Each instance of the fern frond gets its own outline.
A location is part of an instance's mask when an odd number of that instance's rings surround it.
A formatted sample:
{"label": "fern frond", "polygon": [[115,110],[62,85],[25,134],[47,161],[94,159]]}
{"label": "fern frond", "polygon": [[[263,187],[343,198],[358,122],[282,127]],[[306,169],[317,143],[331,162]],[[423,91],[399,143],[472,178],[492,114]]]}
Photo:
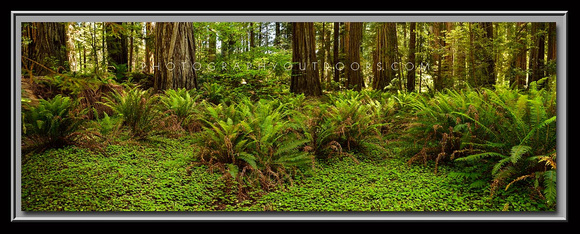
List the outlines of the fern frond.
{"label": "fern frond", "polygon": [[519,177],[510,182],[505,188],[505,191],[507,191],[510,186],[514,183],[518,181],[524,180],[524,179],[528,178],[535,177],[535,173],[531,173],[533,174],[530,174],[522,176]]}
{"label": "fern frond", "polygon": [[475,154],[464,157],[459,158],[455,159],[455,161],[459,161],[474,162],[480,160],[484,158],[491,157],[499,157],[503,158],[507,157],[499,153],[493,152],[485,152],[483,153]]}
{"label": "fern frond", "polygon": [[492,169],[492,175],[497,175],[497,174],[504,166],[505,165],[510,162],[511,158],[509,157],[505,157],[507,158],[502,159],[495,164]]}
{"label": "fern frond", "polygon": [[526,143],[529,138],[530,140],[530,138],[534,132],[538,131],[538,130],[543,128],[556,121],[556,116],[554,116],[536,125],[535,126],[525,137],[521,142],[520,144],[522,144]]}
{"label": "fern frond", "polygon": [[517,145],[511,148],[510,158],[511,162],[515,164],[516,163],[520,160],[522,156],[532,150],[533,149],[529,146],[521,145]]}
{"label": "fern frond", "polygon": [[555,204],[557,199],[557,180],[556,171],[554,170],[549,170],[543,173],[544,185],[544,194],[549,205],[554,204]]}

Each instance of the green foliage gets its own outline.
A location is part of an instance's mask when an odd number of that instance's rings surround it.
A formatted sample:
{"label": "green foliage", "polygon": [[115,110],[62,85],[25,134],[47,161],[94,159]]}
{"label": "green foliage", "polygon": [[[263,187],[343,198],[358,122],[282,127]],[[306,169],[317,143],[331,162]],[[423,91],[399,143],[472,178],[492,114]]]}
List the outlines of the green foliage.
{"label": "green foliage", "polygon": [[226,171],[242,185],[245,179],[248,185],[259,184],[262,189],[268,190],[285,181],[290,180],[297,167],[311,163],[312,159],[308,152],[300,151],[301,146],[307,142],[291,131],[291,127],[286,119],[288,114],[285,105],[276,101],[260,100],[254,103],[248,99],[244,99],[239,102],[228,106],[222,103],[218,105],[209,104],[206,109],[208,116],[203,120],[206,124],[199,136],[194,142],[199,149],[198,157],[203,161]]}
{"label": "green foliage", "polygon": [[226,101],[226,92],[225,87],[217,83],[211,83],[207,82],[202,84],[202,92],[203,98],[212,103],[216,105]]}
{"label": "green foliage", "polygon": [[26,130],[25,134],[28,138],[28,141],[33,147],[48,148],[60,147],[72,143],[74,134],[79,128],[82,121],[82,117],[87,111],[78,108],[78,102],[71,99],[71,98],[60,95],[56,95],[55,97],[49,100],[40,100],[38,106],[32,107],[23,114],[24,118],[23,124]]}
{"label": "green foliage", "polygon": [[187,90],[182,88],[176,90],[170,89],[165,91],[165,95],[160,96],[160,101],[162,105],[162,110],[171,116],[175,116],[178,125],[179,125],[183,128],[187,126],[194,119],[196,114],[198,110],[198,103],[196,102],[200,95],[193,90]]}
{"label": "green foliage", "polygon": [[352,149],[359,148],[373,138],[379,136],[378,128],[383,124],[377,123],[370,104],[361,104],[361,102],[355,98],[352,99],[339,99],[333,102],[329,107],[325,116],[325,120],[329,126],[334,126],[333,129],[334,139],[349,151]]}
{"label": "green foliage", "polygon": [[[530,90],[526,93],[516,90],[502,88],[474,90],[469,89],[460,91],[448,90],[444,92],[435,93],[433,98],[422,97],[411,104],[418,115],[420,124],[413,126],[408,132],[411,137],[421,139],[423,146],[422,150],[409,160],[410,163],[419,159],[428,160],[436,160],[436,164],[443,159],[451,159],[467,168],[477,165],[478,170],[470,170],[470,176],[464,176],[458,173],[457,178],[472,178],[472,186],[484,179],[490,182],[492,195],[500,185],[504,185],[509,181],[516,181],[533,177],[528,175],[545,171],[537,166],[537,161],[527,160],[534,155],[546,155],[556,148],[556,137],[555,92],[549,92],[543,89],[538,91],[535,81],[530,86]],[[541,184],[536,187],[540,190]]]}
{"label": "green foliage", "polygon": [[144,138],[148,136],[157,124],[155,120],[158,118],[158,112],[157,107],[159,96],[153,95],[151,91],[142,90],[136,87],[118,92],[116,91],[107,97],[104,97],[104,104],[110,108],[123,119],[123,125],[128,126],[133,136],[137,138]]}
{"label": "green foliage", "polygon": [[95,121],[97,125],[97,128],[100,134],[105,137],[114,137],[118,133],[120,129],[121,123],[118,118],[113,118],[109,116],[106,112],[103,112],[103,117],[101,118],[97,117],[99,116],[97,111],[94,107],[93,110],[95,118]]}

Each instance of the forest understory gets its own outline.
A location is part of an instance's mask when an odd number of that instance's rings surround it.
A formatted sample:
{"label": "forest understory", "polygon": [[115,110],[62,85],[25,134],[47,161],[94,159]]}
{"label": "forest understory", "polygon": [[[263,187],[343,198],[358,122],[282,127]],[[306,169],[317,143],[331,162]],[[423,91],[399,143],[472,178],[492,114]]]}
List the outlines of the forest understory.
{"label": "forest understory", "polygon": [[[29,211],[204,211],[216,210],[249,211],[545,211],[555,210],[555,194],[550,194],[556,182],[547,179],[555,170],[555,97],[544,90],[519,91],[510,89],[450,90],[429,94],[345,90],[311,98],[286,92],[275,99],[241,97],[231,98],[220,85],[215,84],[199,90],[169,90],[164,93],[154,94],[145,90],[117,85],[105,85],[95,90],[108,90],[100,95],[103,102],[83,103],[59,94],[48,101],[41,99],[35,108],[24,114],[22,169],[22,210]],[[34,126],[30,123],[51,120],[47,111],[60,114],[59,119],[49,125]],[[95,95],[78,100],[96,100]]]}

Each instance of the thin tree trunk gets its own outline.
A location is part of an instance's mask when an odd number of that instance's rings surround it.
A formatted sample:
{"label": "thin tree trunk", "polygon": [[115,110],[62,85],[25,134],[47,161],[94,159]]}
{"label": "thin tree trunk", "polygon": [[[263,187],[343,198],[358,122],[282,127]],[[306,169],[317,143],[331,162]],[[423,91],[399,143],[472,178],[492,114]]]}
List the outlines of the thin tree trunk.
{"label": "thin tree trunk", "polygon": [[333,64],[332,66],[334,71],[334,75],[333,79],[336,83],[340,81],[340,72],[336,67],[340,60],[339,59],[339,43],[340,43],[339,39],[340,29],[340,23],[338,22],[334,22],[334,30],[333,41],[334,39],[333,48]]}
{"label": "thin tree trunk", "polygon": [[[415,30],[416,26],[416,22],[410,22],[410,32],[409,47],[408,62],[413,65],[413,68],[417,68],[415,66],[415,53],[416,35]],[[412,69],[407,71],[407,90],[412,93],[415,89],[415,70],[417,69]]]}

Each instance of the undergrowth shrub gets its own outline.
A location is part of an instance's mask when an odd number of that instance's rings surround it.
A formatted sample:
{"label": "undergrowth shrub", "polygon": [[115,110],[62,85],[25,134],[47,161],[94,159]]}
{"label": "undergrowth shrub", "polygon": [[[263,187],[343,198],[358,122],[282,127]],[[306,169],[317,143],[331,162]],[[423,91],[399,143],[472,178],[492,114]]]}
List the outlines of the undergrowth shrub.
{"label": "undergrowth shrub", "polygon": [[210,167],[219,169],[225,176],[237,180],[240,187],[238,190],[240,198],[246,198],[250,190],[254,187],[258,187],[267,191],[287,181],[292,181],[292,176],[299,172],[298,168],[313,163],[310,153],[302,150],[301,146],[306,142],[293,132],[287,117],[289,111],[285,110],[285,105],[278,101],[260,100],[254,103],[247,98],[229,106],[222,103],[217,105],[209,104],[206,108],[205,125],[199,136],[194,143],[199,149],[197,154],[202,163],[208,163]]}
{"label": "undergrowth shrub", "polygon": [[74,142],[75,133],[79,128],[83,120],[86,110],[78,108],[78,101],[71,100],[71,98],[59,94],[51,99],[47,100],[40,99],[38,105],[31,108],[23,113],[24,119],[23,126],[26,130],[24,134],[26,136],[25,143],[25,151],[29,150],[40,149],[55,148],[64,146]]}
{"label": "undergrowth shrub", "polygon": [[303,136],[308,140],[306,144],[305,150],[314,152],[317,157],[322,158],[328,158],[334,155],[342,155],[347,156],[358,162],[357,158],[351,153],[356,152],[365,152],[366,149],[380,147],[378,143],[380,141],[381,133],[386,125],[385,119],[393,112],[392,99],[389,99],[385,94],[377,92],[347,90],[328,95],[328,101],[318,102],[306,106],[292,115],[293,121]]}
{"label": "undergrowth shrub", "polygon": [[[198,109],[198,100],[200,96],[195,90],[187,90],[182,88],[176,90],[172,89],[166,90],[164,94],[160,96],[160,101],[162,104],[162,110],[167,116],[166,120],[164,121],[167,126],[173,119],[178,128],[187,130],[191,131],[195,131],[199,129],[199,125],[195,119],[197,117]],[[165,128],[172,129],[171,127],[167,127]]]}
{"label": "undergrowth shrub", "polygon": [[555,204],[555,186],[556,130],[556,93],[551,91],[538,90],[536,82],[532,82],[528,91],[501,88],[476,90],[468,89],[459,91],[451,90],[435,93],[433,97],[421,96],[411,105],[415,111],[418,123],[408,130],[406,137],[411,137],[420,148],[419,152],[409,159],[408,163],[435,161],[435,174],[439,163],[452,161],[458,165],[464,167],[464,171],[452,172],[449,176],[469,181],[471,187],[479,188],[489,184],[492,196],[499,187],[504,186],[506,190],[515,182],[527,179],[534,179],[533,188],[550,206]]}
{"label": "undergrowth shrub", "polygon": [[102,98],[105,100],[104,104],[112,109],[117,114],[123,119],[123,125],[128,127],[131,131],[132,136],[139,139],[146,138],[151,132],[157,124],[155,120],[157,120],[159,115],[157,106],[159,101],[159,96],[155,95],[149,90],[142,90],[136,86],[127,90],[113,92],[109,96]]}

